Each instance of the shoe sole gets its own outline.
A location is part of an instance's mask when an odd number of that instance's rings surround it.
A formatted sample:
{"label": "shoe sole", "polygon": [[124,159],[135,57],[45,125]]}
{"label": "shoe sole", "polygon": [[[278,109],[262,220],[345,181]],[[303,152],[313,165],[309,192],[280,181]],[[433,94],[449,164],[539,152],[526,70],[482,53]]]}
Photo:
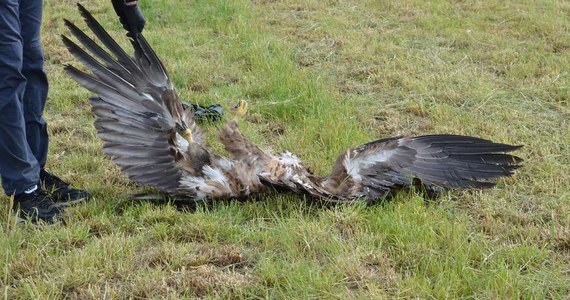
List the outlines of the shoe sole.
{"label": "shoe sole", "polygon": [[18,224],[25,223],[29,223],[33,226],[54,226],[58,224],[59,223],[66,225],[65,220],[62,218],[57,218],[50,221],[46,221],[42,220],[36,221],[35,222],[30,220],[19,217],[16,217],[16,223]]}
{"label": "shoe sole", "polygon": [[82,202],[88,199],[89,199],[89,197],[85,197],[83,198],[77,199],[69,201],[61,202],[55,202],[56,206],[59,207],[65,207],[74,204]]}

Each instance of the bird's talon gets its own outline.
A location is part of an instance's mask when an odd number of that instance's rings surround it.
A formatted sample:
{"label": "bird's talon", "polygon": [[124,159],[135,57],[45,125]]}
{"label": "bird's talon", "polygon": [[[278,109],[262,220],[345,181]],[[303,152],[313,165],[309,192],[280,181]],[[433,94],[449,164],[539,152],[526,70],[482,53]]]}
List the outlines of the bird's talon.
{"label": "bird's talon", "polygon": [[248,108],[248,102],[245,100],[239,100],[235,105],[230,108],[235,112],[235,113],[237,116],[242,117],[246,115]]}

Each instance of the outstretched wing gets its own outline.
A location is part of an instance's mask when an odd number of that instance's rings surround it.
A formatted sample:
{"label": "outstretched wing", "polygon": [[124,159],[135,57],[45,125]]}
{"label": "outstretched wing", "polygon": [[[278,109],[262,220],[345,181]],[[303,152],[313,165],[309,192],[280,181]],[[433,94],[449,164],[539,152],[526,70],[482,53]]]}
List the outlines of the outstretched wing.
{"label": "outstretched wing", "polygon": [[273,164],[266,163],[268,167],[259,175],[262,182],[280,190],[287,190],[301,194],[306,194],[331,202],[340,202],[354,199],[371,200],[383,197],[392,191],[418,184],[433,192],[440,192],[451,189],[472,188],[490,188],[496,184],[490,180],[512,175],[515,169],[521,166],[522,159],[507,153],[523,147],[497,143],[474,137],[454,135],[428,135],[408,138],[396,137],[377,140],[348,150],[339,156],[330,174],[325,177],[316,176],[310,173],[293,154],[285,153],[272,159]]}
{"label": "outstretched wing", "polygon": [[177,127],[192,129],[194,138],[200,140],[202,135],[195,126],[192,111],[184,111],[170,79],[163,65],[142,35],[138,34],[131,40],[135,50],[134,57],[129,56],[113,39],[84,7],[78,4],[79,9],[87,24],[99,41],[106,47],[106,51],[73,24],[65,19],[65,23],[71,32],[90,54],[66,37],[62,36],[63,42],[69,50],[93,75],[89,74],[69,65],[64,68],[77,82],[97,95],[90,98],[93,112],[96,116],[95,126],[99,136],[105,142],[103,150],[133,181],[152,186],[171,195],[177,192],[183,171],[179,162],[185,158],[188,143],[177,131]]}
{"label": "outstretched wing", "polygon": [[131,180],[154,187],[178,199],[197,201],[246,197],[260,188],[259,180],[256,174],[250,166],[240,161],[235,162],[224,157],[212,154],[206,145],[201,131],[194,122],[194,112],[192,108],[184,109],[164,66],[150,46],[140,33],[130,38],[134,49],[134,57],[129,56],[112,38],[83,6],[77,5],[88,26],[105,49],[100,46],[69,21],[65,22],[70,31],[89,53],[68,38],[64,36],[63,41],[72,55],[82,62],[93,75],[84,72],[72,66],[65,66],[66,70],[77,82],[97,95],[89,99],[96,117],[95,126],[99,136],[105,143],[103,149]]}
{"label": "outstretched wing", "polygon": [[430,191],[439,192],[450,189],[473,188],[489,188],[496,185],[491,180],[512,175],[514,170],[521,166],[522,159],[507,153],[523,147],[497,143],[475,137],[455,135],[428,135],[408,138],[398,137],[383,139],[368,143],[349,150],[340,155],[330,175],[322,179],[321,186],[336,198],[355,198],[362,197],[370,199],[381,197],[391,190],[404,187],[409,187],[418,181]]}

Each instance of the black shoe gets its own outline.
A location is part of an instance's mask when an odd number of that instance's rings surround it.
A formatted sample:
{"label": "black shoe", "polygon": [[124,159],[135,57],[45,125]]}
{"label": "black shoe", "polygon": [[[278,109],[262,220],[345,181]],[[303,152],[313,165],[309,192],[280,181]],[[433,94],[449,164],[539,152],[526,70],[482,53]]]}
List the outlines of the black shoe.
{"label": "black shoe", "polygon": [[18,218],[18,222],[24,222],[29,219],[33,224],[39,221],[43,221],[47,223],[51,223],[59,219],[63,214],[63,209],[57,206],[46,192],[42,190],[37,186],[28,191],[15,196],[13,209],[17,214]]}
{"label": "black shoe", "polygon": [[91,197],[90,193],[86,191],[73,188],[67,183],[58,177],[49,173],[44,168],[40,172],[40,179],[43,187],[51,196],[56,205],[61,206],[65,206],[83,201]]}

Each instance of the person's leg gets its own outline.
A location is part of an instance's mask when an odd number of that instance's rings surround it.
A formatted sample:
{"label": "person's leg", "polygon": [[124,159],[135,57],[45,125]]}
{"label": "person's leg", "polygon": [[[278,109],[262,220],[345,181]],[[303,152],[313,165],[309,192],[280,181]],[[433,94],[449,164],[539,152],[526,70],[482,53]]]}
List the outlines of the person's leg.
{"label": "person's leg", "polygon": [[26,137],[23,96],[26,85],[26,79],[22,73],[23,51],[22,39],[20,33],[19,0],[5,0],[0,2],[0,110],[1,114],[0,121],[0,173],[4,190],[8,195],[19,194],[32,187],[39,182],[40,165],[33,154],[28,144]]}
{"label": "person's leg", "polygon": [[42,168],[44,167],[46,162],[48,149],[48,138],[47,125],[42,116],[46,103],[48,91],[48,80],[43,66],[44,62],[43,52],[40,39],[40,30],[42,18],[43,0],[20,0],[20,15],[21,33],[23,44],[23,56],[22,73],[27,80],[25,91],[23,97],[27,140],[31,150]]}
{"label": "person's leg", "polygon": [[40,38],[40,31],[42,16],[43,0],[20,0],[20,14],[21,32],[23,43],[23,59],[22,74],[26,77],[27,81],[23,100],[27,139],[29,145],[41,168],[40,177],[43,187],[47,189],[53,199],[60,205],[66,205],[82,201],[91,195],[86,191],[73,188],[58,177],[51,174],[44,169],[46,163],[48,150],[48,138],[47,125],[42,115],[46,104],[48,89],[48,80],[43,66],[44,61]]}

